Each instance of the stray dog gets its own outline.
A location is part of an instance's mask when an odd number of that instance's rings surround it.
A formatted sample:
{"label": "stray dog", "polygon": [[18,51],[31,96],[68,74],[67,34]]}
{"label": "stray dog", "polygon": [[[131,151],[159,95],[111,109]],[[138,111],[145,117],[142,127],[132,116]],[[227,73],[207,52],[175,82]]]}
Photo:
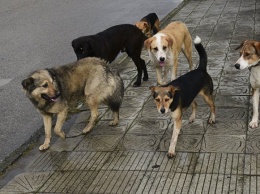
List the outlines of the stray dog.
{"label": "stray dog", "polygon": [[151,37],[152,35],[152,30],[154,35],[159,31],[160,31],[159,23],[159,19],[156,13],[150,13],[144,17],[138,22],[135,23],[135,24],[147,37]]}
{"label": "stray dog", "polygon": [[235,50],[240,49],[240,57],[237,61],[235,65],[236,70],[237,69],[242,69],[249,68],[250,72],[250,82],[252,89],[252,93],[253,111],[253,115],[252,119],[249,124],[249,127],[254,128],[258,127],[258,120],[259,114],[258,110],[259,104],[259,99],[260,79],[260,41],[248,40],[246,40],[241,43]]}
{"label": "stray dog", "polygon": [[203,46],[199,37],[194,40],[196,50],[199,52],[200,60],[198,68],[187,73],[183,75],[164,86],[151,86],[150,89],[152,92],[155,103],[157,107],[158,112],[162,114],[172,111],[172,117],[174,124],[172,137],[168,153],[168,157],[171,158],[175,156],[175,149],[179,133],[182,126],[182,115],[183,111],[191,105],[192,109],[192,113],[189,119],[190,123],[194,121],[196,112],[197,104],[194,100],[197,95],[198,94],[202,95],[204,99],[210,107],[211,113],[208,123],[215,123],[215,107],[214,102],[212,97],[213,89],[213,84],[212,79],[208,73],[206,69],[207,63],[207,54]]}
{"label": "stray dog", "polygon": [[27,96],[41,114],[43,118],[45,130],[45,141],[39,148],[39,150],[47,150],[50,146],[52,119],[53,114],[57,114],[57,119],[54,132],[63,139],[65,138],[65,134],[61,129],[70,107],[77,106],[78,102],[84,100],[89,107],[91,112],[91,116],[88,125],[83,129],[83,133],[89,132],[93,127],[98,117],[98,110],[99,104],[103,102],[108,105],[113,112],[114,119],[110,123],[110,125],[117,125],[119,120],[119,109],[121,105],[124,93],[123,81],[119,75],[112,72],[110,70],[107,66],[105,61],[97,58],[86,58],[76,62],[55,68],[40,70],[34,72],[29,75],[29,77],[23,80],[22,84]]}
{"label": "stray dog", "polygon": [[[167,76],[170,68],[171,72],[171,81],[175,79],[177,74],[178,61],[178,57],[181,50],[183,52],[188,61],[190,70],[194,69],[193,68],[192,57],[192,41],[191,36],[185,24],[180,22],[172,22],[162,30],[152,37],[146,40],[144,43],[145,46],[148,51],[150,57],[153,62],[156,69],[157,78],[157,82],[160,86],[166,84],[167,80]],[[164,66],[164,75],[162,80],[162,69]]]}
{"label": "stray dog", "polygon": [[116,58],[120,51],[122,52],[126,52],[130,58],[134,61],[138,72],[137,79],[133,86],[137,87],[141,85],[142,71],[144,74],[143,80],[146,81],[148,80],[148,75],[145,63],[145,61],[140,57],[144,42],[147,38],[136,26],[129,24],[123,24],[121,25],[117,25],[109,28],[95,35],[86,36],[80,37],[72,41],[72,46],[76,55],[78,60],[87,57],[98,57],[110,63]]}

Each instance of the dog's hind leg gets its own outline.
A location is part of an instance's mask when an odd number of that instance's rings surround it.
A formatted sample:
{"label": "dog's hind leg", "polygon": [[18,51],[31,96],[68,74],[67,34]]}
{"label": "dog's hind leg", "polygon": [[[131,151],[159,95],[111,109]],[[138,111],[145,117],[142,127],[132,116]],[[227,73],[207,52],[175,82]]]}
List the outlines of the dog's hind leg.
{"label": "dog's hind leg", "polygon": [[48,114],[44,114],[42,113],[44,125],[45,133],[45,138],[44,142],[39,148],[40,152],[41,151],[47,150],[50,146],[51,135],[52,121],[52,115]]}
{"label": "dog's hind leg", "polygon": [[179,108],[177,108],[172,114],[172,118],[174,122],[173,128],[173,132],[171,140],[170,145],[168,152],[168,158],[173,158],[175,155],[175,149],[177,142],[178,136],[182,126],[182,110]]}
{"label": "dog's hind leg", "polygon": [[108,124],[111,126],[116,126],[119,122],[119,111],[113,111],[113,120]]}
{"label": "dog's hind leg", "polygon": [[88,100],[87,103],[89,107],[91,112],[91,116],[89,122],[85,128],[83,129],[83,133],[87,133],[88,132],[93,128],[95,123],[98,118],[99,114],[98,112],[98,108],[99,104],[94,100]]}
{"label": "dog's hind leg", "polygon": [[65,139],[65,134],[62,130],[63,123],[65,122],[67,116],[68,110],[68,108],[65,108],[65,109],[58,113],[57,115],[57,119],[56,124],[54,130],[55,133],[63,139]]}
{"label": "dog's hind leg", "polygon": [[258,111],[259,101],[259,90],[258,88],[256,89],[253,88],[252,91],[252,95],[253,111],[253,115],[252,119],[249,124],[249,127],[254,128],[258,127],[258,119],[259,115]]}
{"label": "dog's hind leg", "polygon": [[192,41],[190,36],[189,36],[184,39],[184,43],[181,50],[188,61],[189,65],[189,69],[192,70],[193,70],[194,66],[193,68],[192,53]]}
{"label": "dog's hind leg", "polygon": [[210,117],[208,121],[208,122],[212,124],[215,123],[215,106],[212,95],[210,94],[205,94],[205,91],[201,90],[199,94],[202,95],[202,96],[207,104],[209,105],[211,112]]}
{"label": "dog's hind leg", "polygon": [[194,99],[192,103],[191,102],[192,113],[189,119],[189,123],[190,123],[194,122],[196,114],[197,104]]}

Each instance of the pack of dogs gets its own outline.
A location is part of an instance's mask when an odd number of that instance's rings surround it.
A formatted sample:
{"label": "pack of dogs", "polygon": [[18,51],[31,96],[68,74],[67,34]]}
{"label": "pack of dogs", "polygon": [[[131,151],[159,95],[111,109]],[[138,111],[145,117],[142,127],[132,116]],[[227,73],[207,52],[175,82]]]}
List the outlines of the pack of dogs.
{"label": "pack of dogs", "polygon": [[[188,122],[194,122],[196,113],[197,105],[195,99],[198,94],[201,95],[210,108],[210,116],[207,123],[215,124],[215,106],[213,96],[213,82],[211,77],[207,72],[207,54],[200,37],[196,36],[194,40],[194,45],[199,57],[199,62],[198,66],[195,70],[192,59],[192,50],[193,44],[191,36],[187,27],[183,22],[175,21],[168,24],[165,28],[161,29],[159,19],[156,13],[150,13],[134,24],[124,24],[113,26],[97,34],[84,36],[74,39],[71,44],[74,50],[77,60],[76,62],[60,66],[38,70],[30,73],[21,83],[26,95],[42,116],[44,125],[45,135],[44,143],[39,148],[40,151],[47,150],[50,146],[52,134],[52,119],[55,114],[57,116],[54,128],[54,133],[64,140],[66,136],[62,129],[64,123],[70,109],[77,106],[79,102],[83,102],[89,107],[90,113],[90,119],[82,133],[86,135],[95,125],[99,116],[98,109],[101,103],[107,105],[113,113],[113,118],[109,125],[116,126],[119,122],[119,113],[124,95],[124,86],[123,81],[118,72],[113,72],[109,67],[109,63],[113,62],[120,52],[125,52],[133,61],[137,70],[137,78],[132,87],[137,87],[141,86],[142,81],[148,81],[148,74],[145,62],[141,57],[142,48],[146,49],[156,71],[157,85],[149,87],[157,109],[160,114],[164,114],[171,113],[173,124],[173,131],[167,156],[172,159],[176,154],[175,150],[179,133],[182,126],[183,111],[191,106],[192,112]],[[251,73],[250,80],[253,93],[253,117],[249,125],[252,129],[258,127],[258,114],[260,81],[260,42],[251,40],[245,40],[236,48],[240,50],[240,56],[235,65],[235,69],[244,69],[249,68]],[[181,76],[177,78],[178,62],[178,58],[181,51],[186,58],[189,66],[189,71]]]}

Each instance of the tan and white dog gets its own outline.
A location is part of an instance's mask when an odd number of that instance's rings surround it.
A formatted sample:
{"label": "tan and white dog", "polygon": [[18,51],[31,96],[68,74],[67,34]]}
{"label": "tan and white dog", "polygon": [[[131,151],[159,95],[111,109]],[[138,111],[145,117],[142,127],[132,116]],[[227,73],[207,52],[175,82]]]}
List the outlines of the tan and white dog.
{"label": "tan and white dog", "polygon": [[250,70],[250,82],[252,89],[252,93],[253,111],[253,115],[252,119],[249,124],[249,127],[254,128],[258,127],[258,120],[259,114],[258,110],[259,104],[260,76],[260,41],[248,40],[244,40],[235,50],[240,49],[240,57],[237,61],[235,65],[236,70],[237,69],[242,69],[249,68]]}
{"label": "tan and white dog", "polygon": [[[167,77],[170,69],[171,75],[171,81],[175,79],[177,75],[178,61],[178,57],[181,50],[183,52],[188,61],[190,70],[194,69],[193,68],[192,57],[192,39],[187,27],[184,23],[180,22],[172,22],[152,37],[146,40],[144,43],[145,46],[148,51],[150,57],[153,62],[156,69],[157,79],[157,83],[162,86],[168,82]],[[162,78],[162,71],[164,71],[164,74]]]}

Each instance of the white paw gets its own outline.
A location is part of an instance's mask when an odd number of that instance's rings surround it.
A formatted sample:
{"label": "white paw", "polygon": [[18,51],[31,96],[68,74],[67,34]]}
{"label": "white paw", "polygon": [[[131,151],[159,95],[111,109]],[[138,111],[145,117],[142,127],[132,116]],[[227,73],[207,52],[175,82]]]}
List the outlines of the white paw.
{"label": "white paw", "polygon": [[251,128],[254,128],[258,127],[258,120],[254,121],[256,120],[252,120],[249,124],[250,129]]}
{"label": "white paw", "polygon": [[118,123],[118,121],[111,121],[109,124],[109,126],[116,126]]}
{"label": "white paw", "polygon": [[40,151],[42,151],[46,150],[51,146],[48,144],[42,144],[39,148]]}
{"label": "white paw", "polygon": [[195,116],[191,116],[189,119],[189,123],[193,123],[195,119]]}

